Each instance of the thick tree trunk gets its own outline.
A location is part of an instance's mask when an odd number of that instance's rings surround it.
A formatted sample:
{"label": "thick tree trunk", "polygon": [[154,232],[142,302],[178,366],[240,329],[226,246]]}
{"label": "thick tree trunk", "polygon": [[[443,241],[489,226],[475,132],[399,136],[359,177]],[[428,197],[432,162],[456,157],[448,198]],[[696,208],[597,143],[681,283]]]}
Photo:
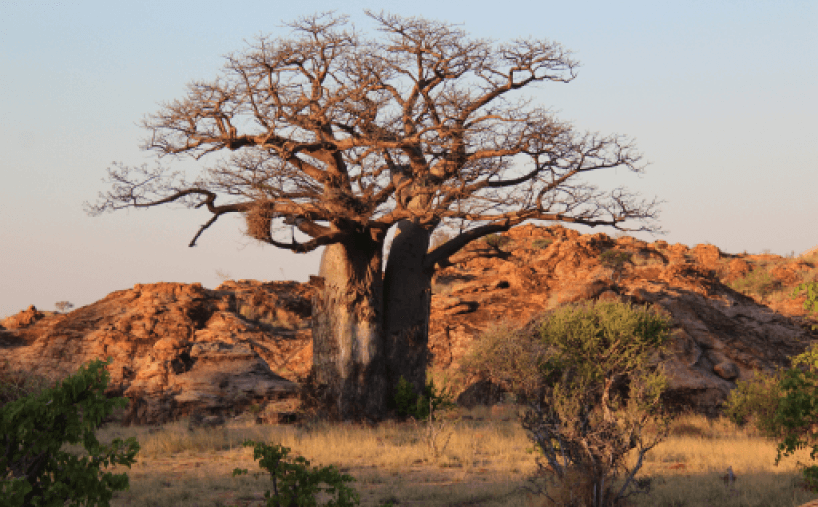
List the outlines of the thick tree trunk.
{"label": "thick tree trunk", "polygon": [[398,233],[395,237],[391,247],[384,280],[384,322],[386,379],[390,398],[401,375],[413,384],[418,393],[423,387],[426,380],[426,370],[429,360],[428,341],[432,270],[424,269],[424,263],[429,243],[429,232],[407,220],[398,224]]}
{"label": "thick tree trunk", "polygon": [[382,326],[382,245],[361,234],[350,242],[327,246],[321,260],[320,275],[323,279],[323,288],[319,290],[313,305],[313,355],[315,379],[318,384],[325,386],[324,401],[335,416],[345,420],[382,419],[386,413],[387,388],[384,377]]}

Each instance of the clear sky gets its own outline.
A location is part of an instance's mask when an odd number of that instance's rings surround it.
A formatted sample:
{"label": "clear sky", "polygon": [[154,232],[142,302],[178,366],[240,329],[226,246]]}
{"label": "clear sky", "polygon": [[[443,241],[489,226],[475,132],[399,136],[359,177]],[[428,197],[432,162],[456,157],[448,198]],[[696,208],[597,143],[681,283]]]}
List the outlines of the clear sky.
{"label": "clear sky", "polygon": [[52,311],[56,301],[67,300],[80,307],[138,283],[172,281],[217,286],[217,270],[236,279],[301,280],[317,272],[320,253],[297,255],[258,245],[242,235],[240,220],[219,220],[192,249],[186,246],[209,213],[177,207],[122,211],[93,218],[85,215],[82,205],[107,188],[101,181],[113,160],[138,166],[154,156],[138,149],[145,132],[136,123],[164,102],[182,97],[189,80],[215,78],[228,52],[240,50],[258,34],[288,35],[281,22],[327,9],[349,14],[358,27],[367,30],[366,8],[459,23],[472,35],[501,41],[519,37],[549,38],[572,50],[582,66],[574,83],[541,85],[531,95],[580,129],[633,136],[651,165],[641,178],[622,170],[589,179],[605,188],[621,185],[664,200],[660,222],[667,235],[638,237],[692,245],[709,242],[728,252],[799,253],[818,244],[818,2],[814,1],[553,1],[313,1],[95,1],[53,2],[0,0],[0,318],[32,305]]}

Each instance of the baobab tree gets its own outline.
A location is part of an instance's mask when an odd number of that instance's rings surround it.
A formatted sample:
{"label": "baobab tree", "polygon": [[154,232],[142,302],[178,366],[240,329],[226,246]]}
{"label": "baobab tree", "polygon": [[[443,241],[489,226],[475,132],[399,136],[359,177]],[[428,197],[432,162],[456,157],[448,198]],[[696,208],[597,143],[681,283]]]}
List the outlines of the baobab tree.
{"label": "baobab tree", "polygon": [[[658,202],[644,200],[622,188],[604,191],[582,180],[583,174],[618,167],[637,172],[645,170],[630,138],[583,133],[519,94],[521,89],[545,82],[568,83],[574,79],[577,64],[559,44],[545,40],[520,39],[505,43],[470,38],[463,30],[442,22],[366,12],[380,31],[379,37],[366,36],[351,26],[345,16],[319,14],[292,21],[290,37],[260,37],[241,51],[228,55],[222,72],[214,80],[192,82],[185,97],[165,104],[142,123],[149,133],[143,147],[162,157],[187,155],[203,162],[203,171],[192,181],[162,165],[133,167],[118,163],[108,170],[110,187],[88,211],[91,215],[117,209],[151,207],[174,202],[205,209],[212,215],[193,236],[190,246],[222,216],[237,212],[246,220],[246,233],[255,240],[297,253],[324,248],[319,273],[323,283],[313,309],[314,369],[316,381],[326,386],[327,401],[342,418],[382,418],[391,389],[401,374],[420,389],[425,380],[432,274],[450,263],[450,258],[470,242],[532,220],[557,221],[630,230],[655,230]],[[430,235],[440,227],[457,234],[429,251]],[[383,270],[383,243],[391,227],[398,229]]]}

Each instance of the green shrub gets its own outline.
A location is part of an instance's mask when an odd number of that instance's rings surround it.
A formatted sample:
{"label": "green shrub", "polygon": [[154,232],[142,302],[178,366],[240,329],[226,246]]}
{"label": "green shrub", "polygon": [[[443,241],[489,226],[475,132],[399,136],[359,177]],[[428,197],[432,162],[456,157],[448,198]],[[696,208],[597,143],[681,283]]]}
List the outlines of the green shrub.
{"label": "green shrub", "polygon": [[736,280],[730,284],[733,289],[746,295],[750,295],[754,294],[762,297],[770,293],[777,288],[779,284],[777,280],[773,279],[765,269],[757,268],[750,272],[742,278]]}
{"label": "green shrub", "polygon": [[537,249],[544,249],[546,248],[553,243],[553,239],[541,238],[537,238],[539,239],[535,239],[532,243],[532,248]]}
{"label": "green shrub", "polygon": [[[803,304],[803,308],[808,311],[812,311],[814,313],[818,313],[818,282],[813,282],[809,283],[803,283],[796,286],[791,295],[792,297],[796,297],[800,292],[805,291],[807,297]],[[818,325],[812,326],[814,330],[818,329]]]}
{"label": "green shrub", "polygon": [[775,419],[781,392],[780,383],[782,379],[782,371],[772,374],[767,374],[757,371],[753,379],[746,381],[737,381],[737,387],[733,389],[724,404],[724,414],[733,422],[739,426],[744,426],[750,422],[766,436],[772,438],[780,436],[776,429]]}
{"label": "green shrub", "polygon": [[[309,468],[310,462],[300,456],[289,458],[290,449],[277,444],[271,445],[247,440],[242,444],[246,447],[254,445],[254,460],[259,460],[259,466],[269,471],[273,489],[265,492],[266,503],[267,507],[318,507],[316,496],[323,491],[333,498],[323,505],[329,507],[349,507],[359,505],[360,498],[357,492],[347,484],[356,481],[353,477],[343,474],[333,466]],[[247,474],[249,470],[236,468],[233,472],[233,476]],[[262,473],[255,473],[255,478],[259,477]]]}
{"label": "green shrub", "polygon": [[[133,437],[124,442],[116,438],[110,446],[101,445],[93,433],[117,406],[125,407],[128,402],[127,398],[106,399],[104,392],[110,376],[103,366],[110,363],[110,357],[108,362],[94,361],[52,388],[4,404],[0,409],[0,453],[0,497],[3,507],[63,507],[68,500],[71,505],[87,505],[108,506],[114,491],[126,490],[130,486],[126,473],[115,475],[108,472],[100,476],[100,465],[121,464],[130,467],[140,447]],[[82,442],[89,456],[81,458],[60,450],[65,443],[75,444]]]}
{"label": "green shrub", "polygon": [[610,268],[619,269],[626,263],[630,261],[631,257],[631,253],[611,249],[603,252],[599,255],[600,262],[605,266]]}
{"label": "green shrub", "polygon": [[[491,381],[516,394],[525,406],[522,423],[540,456],[538,463],[547,483],[543,492],[554,505],[580,505],[607,506],[616,505],[641,484],[635,479],[646,453],[667,437],[670,419],[660,400],[668,382],[656,363],[668,337],[671,321],[657,310],[633,307],[619,302],[598,302],[591,304],[564,307],[544,315],[540,324],[526,329],[504,333],[497,329],[479,339],[464,364],[468,372]],[[656,428],[655,436],[649,436],[645,430],[649,425]],[[635,451],[635,464],[628,466],[631,451]],[[614,484],[618,478],[625,478],[615,489]]]}
{"label": "green shrub", "polygon": [[444,390],[438,390],[431,378],[427,382],[422,393],[415,392],[413,385],[402,376],[401,376],[396,386],[394,398],[396,412],[399,417],[412,417],[419,420],[428,419],[431,410],[432,412],[454,406],[450,393]]}
{"label": "green shrub", "polygon": [[[727,412],[736,422],[744,422],[749,419],[753,419],[757,428],[768,437],[780,440],[777,449],[776,465],[784,457],[792,455],[796,450],[811,447],[810,459],[815,460],[818,455],[818,435],[813,430],[818,420],[818,346],[813,345],[805,352],[793,358],[789,369],[779,371],[773,376],[761,375],[749,383],[739,383],[739,388],[731,394],[727,402]],[[813,491],[818,490],[818,466],[813,465],[802,468],[802,474],[807,484]]]}
{"label": "green shrub", "polygon": [[483,239],[485,243],[494,248],[499,250],[510,242],[510,238],[497,234],[487,234]]}

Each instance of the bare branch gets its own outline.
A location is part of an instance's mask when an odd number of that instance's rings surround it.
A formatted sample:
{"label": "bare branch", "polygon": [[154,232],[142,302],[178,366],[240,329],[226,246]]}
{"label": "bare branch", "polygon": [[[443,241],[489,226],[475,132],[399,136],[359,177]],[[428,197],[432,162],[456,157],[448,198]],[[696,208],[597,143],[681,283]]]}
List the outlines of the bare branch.
{"label": "bare branch", "polygon": [[[523,39],[502,43],[472,38],[460,27],[436,21],[366,11],[378,26],[379,38],[368,38],[352,29],[347,17],[325,12],[298,19],[287,25],[293,30],[288,38],[262,36],[227,57],[224,68],[214,79],[191,82],[184,97],[166,103],[142,122],[148,133],[143,148],[163,157],[189,156],[208,164],[193,182],[160,166],[133,168],[115,164],[109,171],[110,190],[86,208],[90,215],[125,208],[145,208],[177,202],[192,208],[206,207],[213,216],[199,229],[191,245],[224,213],[243,213],[253,239],[298,252],[346,239],[349,234],[367,232],[377,237],[400,220],[410,220],[431,230],[441,223],[455,223],[467,233],[429,253],[429,265],[444,263],[454,251],[482,235],[533,220],[550,220],[631,230],[657,231],[658,201],[641,201],[625,189],[602,191],[580,179],[598,171],[619,167],[638,174],[645,169],[631,139],[580,132],[520,93],[538,84],[567,83],[575,79],[578,65],[568,50],[549,40]],[[281,238],[295,227],[313,239],[303,243]]]}

